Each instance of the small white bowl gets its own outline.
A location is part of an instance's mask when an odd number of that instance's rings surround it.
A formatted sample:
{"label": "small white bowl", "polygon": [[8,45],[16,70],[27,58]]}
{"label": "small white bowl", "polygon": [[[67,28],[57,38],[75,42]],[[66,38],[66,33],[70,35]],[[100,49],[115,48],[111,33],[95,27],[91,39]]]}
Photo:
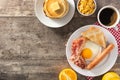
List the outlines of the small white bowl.
{"label": "small white bowl", "polygon": [[95,13],[97,6],[96,2],[97,1],[93,0],[95,5],[95,8],[93,12],[92,13],[87,15],[80,12],[78,7],[79,3],[81,0],[78,0],[77,3],[77,9],[80,14],[84,16],[90,16]]}

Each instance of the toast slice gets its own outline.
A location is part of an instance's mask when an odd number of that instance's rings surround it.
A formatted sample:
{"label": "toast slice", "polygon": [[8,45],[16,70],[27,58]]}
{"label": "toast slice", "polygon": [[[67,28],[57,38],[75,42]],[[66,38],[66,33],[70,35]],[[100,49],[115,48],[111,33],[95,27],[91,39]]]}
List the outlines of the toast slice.
{"label": "toast slice", "polygon": [[103,32],[98,28],[94,27],[90,27],[89,29],[81,33],[82,36],[85,37],[91,41],[92,41],[101,46],[104,48],[106,48],[106,40]]}

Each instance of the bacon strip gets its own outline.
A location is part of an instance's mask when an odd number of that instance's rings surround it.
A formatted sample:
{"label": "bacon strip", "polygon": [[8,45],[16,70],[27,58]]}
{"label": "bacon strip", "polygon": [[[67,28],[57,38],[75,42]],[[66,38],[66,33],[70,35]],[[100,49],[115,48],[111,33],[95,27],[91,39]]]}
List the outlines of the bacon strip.
{"label": "bacon strip", "polygon": [[80,55],[83,48],[85,44],[86,40],[87,39],[83,37],[79,37],[81,38],[76,39],[73,41],[71,51],[72,49],[72,54],[70,58],[71,61],[78,66],[82,68],[82,69],[86,67],[86,63],[83,57]]}

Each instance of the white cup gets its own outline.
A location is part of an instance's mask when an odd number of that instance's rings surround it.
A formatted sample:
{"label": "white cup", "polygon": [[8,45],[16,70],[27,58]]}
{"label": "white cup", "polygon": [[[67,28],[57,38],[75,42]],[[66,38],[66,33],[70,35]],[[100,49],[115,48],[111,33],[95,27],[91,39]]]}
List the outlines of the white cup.
{"label": "white cup", "polygon": [[[118,9],[113,6],[107,5],[109,6],[105,6],[100,9],[97,16],[98,21],[100,24],[102,26],[106,28],[116,28],[117,24],[119,23],[120,17],[119,11],[117,10]],[[101,12],[107,8],[111,9],[116,13],[117,17],[114,23],[110,25],[106,25],[101,22],[100,17]]]}

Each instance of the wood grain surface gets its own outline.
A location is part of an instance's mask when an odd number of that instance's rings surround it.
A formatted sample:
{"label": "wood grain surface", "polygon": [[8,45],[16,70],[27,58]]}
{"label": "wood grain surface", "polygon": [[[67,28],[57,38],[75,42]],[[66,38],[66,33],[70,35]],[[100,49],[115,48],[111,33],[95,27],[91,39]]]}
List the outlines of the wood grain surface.
{"label": "wood grain surface", "polygon": [[[95,23],[97,21],[96,17],[98,10],[102,7],[106,5],[113,5],[118,8],[119,12],[120,10],[120,1],[118,0],[96,0],[97,2],[97,10],[95,14],[89,17],[84,17],[78,14],[77,10],[72,20],[66,25],[60,28],[55,29],[49,28],[42,24],[36,17],[34,11],[34,0],[7,0],[7,4],[5,4],[6,6],[0,8],[0,80],[58,80],[58,76],[60,71],[65,68],[71,68],[67,61],[65,53],[65,45],[70,35],[76,30],[82,26]],[[118,73],[120,76],[120,54],[115,64],[111,70],[109,71],[114,71]],[[78,74],[78,80],[87,80],[85,76],[83,76],[80,74]],[[95,77],[94,80],[101,80],[102,74],[101,76]],[[75,0],[75,5],[77,1],[78,0]]]}

